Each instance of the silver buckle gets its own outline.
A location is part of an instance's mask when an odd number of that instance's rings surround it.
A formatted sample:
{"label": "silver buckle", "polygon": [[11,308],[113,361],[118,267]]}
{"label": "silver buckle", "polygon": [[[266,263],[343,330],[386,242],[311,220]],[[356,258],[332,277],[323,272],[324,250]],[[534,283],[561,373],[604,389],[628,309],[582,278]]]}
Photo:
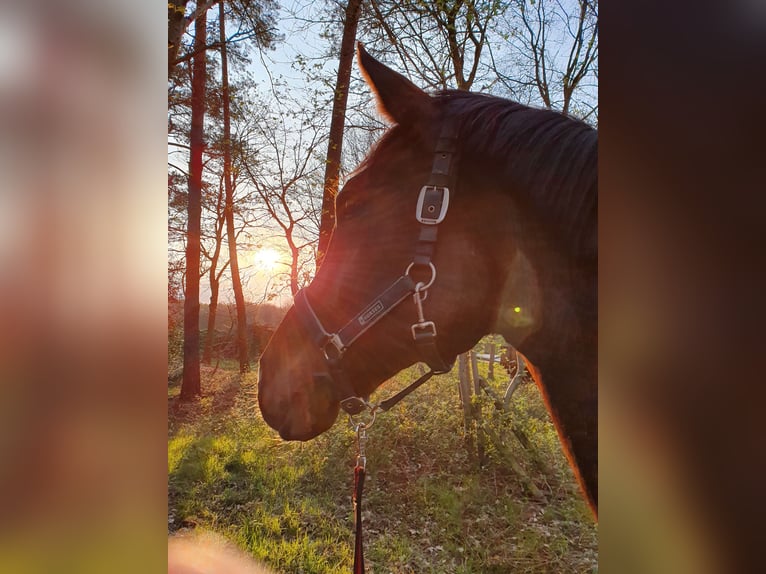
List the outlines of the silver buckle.
{"label": "silver buckle", "polygon": [[413,339],[417,340],[417,333],[420,332],[430,331],[430,336],[435,337],[437,333],[435,323],[431,321],[426,321],[413,324],[411,328]]}
{"label": "silver buckle", "polygon": [[[416,209],[416,218],[420,223],[428,225],[435,225],[441,223],[445,217],[448,209],[449,201],[449,188],[442,186],[425,185],[421,188]],[[442,194],[441,208],[437,215],[435,206],[432,205],[428,206],[429,213],[425,214],[422,213],[425,201],[426,193],[430,190],[439,190]]]}

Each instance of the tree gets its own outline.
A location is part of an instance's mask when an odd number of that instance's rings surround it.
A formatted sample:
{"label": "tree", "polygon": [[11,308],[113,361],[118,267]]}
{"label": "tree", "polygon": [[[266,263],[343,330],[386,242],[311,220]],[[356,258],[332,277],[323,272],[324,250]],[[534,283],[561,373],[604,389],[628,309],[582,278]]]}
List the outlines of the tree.
{"label": "tree", "polygon": [[[215,324],[220,279],[228,265],[228,259],[219,267],[220,254],[223,243],[223,229],[225,225],[223,204],[224,200],[222,175],[214,172],[220,163],[221,150],[220,139],[210,127],[221,122],[220,90],[212,73],[214,61],[208,59],[205,96],[205,123],[208,143],[204,149],[202,174],[200,248],[202,256],[200,270],[201,276],[208,275],[211,294],[207,336],[204,343],[202,363],[210,364],[214,331],[210,326]],[[169,161],[168,242],[169,265],[180,267],[185,272],[185,263],[183,259],[185,252],[188,215],[188,173],[178,165],[175,155],[188,155],[189,149],[191,94],[191,67],[185,61],[176,67],[170,79],[168,108],[168,126],[169,144],[173,147]],[[219,182],[213,184],[203,176],[208,173],[215,173]],[[211,130],[215,135],[210,137]]]}
{"label": "tree", "polygon": [[[278,37],[275,31],[276,17],[278,7],[274,0],[229,0],[231,15],[239,24],[238,30],[228,42],[252,41],[258,49],[271,47]],[[211,8],[224,0],[198,0],[195,4],[194,9],[190,15],[186,17],[186,8],[189,0],[168,0],[168,75],[171,76],[176,66],[180,63],[191,59],[200,51],[206,51],[217,47],[215,43],[197,46],[190,52],[179,57],[180,50],[183,44],[183,36],[188,27]]]}
{"label": "tree", "polygon": [[189,0],[168,0],[168,75],[170,76],[177,63],[177,58],[182,42],[182,36],[187,26],[187,22],[185,16],[186,6]]}
{"label": "tree", "polygon": [[208,313],[206,336],[202,359],[203,364],[210,364],[212,360],[212,352],[215,335],[215,330],[221,277],[228,266],[228,260],[219,270],[218,263],[223,242],[223,230],[226,221],[224,201],[224,187],[223,178],[221,176],[215,203],[214,241],[212,251],[208,253],[203,246],[203,250],[210,261],[210,266],[208,272],[211,292]]}
{"label": "tree", "polygon": [[247,175],[248,182],[255,190],[271,225],[276,227],[287,246],[290,257],[288,280],[291,293],[295,294],[311,273],[303,269],[310,263],[305,256],[305,251],[316,246],[320,220],[318,200],[313,191],[318,186],[322,162],[318,149],[324,141],[324,128],[319,120],[323,111],[291,100],[287,93],[278,91],[274,86],[273,98],[269,103],[260,105],[261,109],[268,111],[259,115],[252,113],[247,154],[242,157],[242,168]]}
{"label": "tree", "polygon": [[595,119],[598,108],[595,90],[597,70],[598,46],[598,0],[516,0],[513,10],[506,13],[506,17],[499,27],[499,31],[508,41],[507,45],[512,51],[512,57],[495,58],[495,53],[503,53],[491,47],[492,67],[500,84],[518,99],[525,90],[532,90],[537,96],[530,92],[527,96],[530,102],[538,101],[545,107],[577,116],[584,120]]}
{"label": "tree", "polygon": [[206,80],[206,53],[203,48],[206,44],[207,15],[204,11],[199,17],[195,26],[195,41],[194,46],[196,54],[193,60],[193,69],[191,95],[191,117],[188,198],[188,212],[185,259],[186,263],[186,283],[184,303],[184,371],[180,396],[182,400],[190,400],[201,394],[199,344],[200,335],[199,329],[200,255],[202,176],[204,141],[204,127]]}
{"label": "tree", "polygon": [[344,129],[354,52],[354,45],[361,8],[362,0],[348,0],[345,13],[337,76],[334,93],[332,114],[330,128],[324,180],[321,219],[317,252],[317,267],[321,264],[328,246],[335,224],[335,199],[339,186]]}
{"label": "tree", "polygon": [[[184,242],[185,275],[185,329],[184,362],[189,378],[182,390],[182,398],[189,399],[199,394],[199,367],[191,364],[199,358],[199,297],[200,255],[203,251],[210,261],[211,301],[215,310],[221,273],[227,265],[237,268],[236,262],[225,264],[219,272],[216,267],[221,243],[220,228],[213,233],[214,246],[208,251],[201,242],[207,239],[201,229],[201,215],[205,185],[202,175],[205,126],[205,110],[220,109],[225,116],[222,149],[228,149],[226,143],[231,141],[228,131],[230,89],[228,75],[229,46],[249,42],[260,49],[270,47],[278,38],[274,27],[277,4],[272,0],[227,0],[228,17],[237,23],[237,30],[230,38],[226,38],[224,24],[224,4],[223,0],[197,1],[187,17],[186,12],[188,0],[171,0],[168,6],[169,133],[173,133],[171,144],[179,151],[189,154],[190,171],[186,173],[169,161],[169,166],[176,174],[181,173],[188,179],[189,196],[181,198],[169,188],[169,207],[180,200],[186,205],[186,232],[173,230],[171,237]],[[224,81],[220,95],[221,104],[215,102],[216,91],[208,89],[206,58],[208,50],[221,47]],[[233,223],[233,188],[230,171],[231,153],[224,160],[225,213],[230,214],[226,223],[229,250],[236,254],[236,230]],[[247,338],[243,295],[238,270],[233,272],[239,320],[240,368],[247,368]],[[217,4],[221,7],[221,33],[218,39],[211,42],[206,38],[207,10]],[[184,33],[191,22],[196,22],[193,45],[184,47]],[[178,134],[178,129],[187,126],[186,110],[191,108],[188,146]],[[170,209],[170,227],[178,227],[178,210]],[[243,52],[237,52],[240,61],[248,61]],[[192,62],[193,73],[189,74],[188,62]],[[190,97],[185,94],[188,85]],[[169,251],[177,249],[171,244]]]}
{"label": "tree", "polygon": [[224,162],[223,177],[225,192],[225,216],[229,254],[229,264],[235,298],[237,314],[237,342],[240,373],[249,371],[248,346],[245,303],[239,268],[234,220],[234,204],[233,195],[230,102],[227,53],[227,44],[225,30],[225,16],[223,2],[219,6],[219,25],[221,56],[222,85],[223,127],[223,144]]}
{"label": "tree", "polygon": [[423,2],[419,0],[371,0],[372,15],[366,21],[365,36],[377,50],[383,53],[394,53],[408,76],[420,85],[434,89],[444,89],[452,87],[462,90],[469,90],[480,76],[482,57],[489,38],[490,26],[494,19],[504,11],[507,4],[496,0],[441,0],[437,2]]}

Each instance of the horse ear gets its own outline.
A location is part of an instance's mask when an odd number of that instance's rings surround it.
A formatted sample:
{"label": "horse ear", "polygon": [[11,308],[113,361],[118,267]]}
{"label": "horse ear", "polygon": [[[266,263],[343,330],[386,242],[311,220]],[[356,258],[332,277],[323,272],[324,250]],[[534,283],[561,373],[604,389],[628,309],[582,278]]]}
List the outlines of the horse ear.
{"label": "horse ear", "polygon": [[433,104],[432,98],[406,78],[375,59],[365,50],[361,42],[357,42],[358,59],[362,73],[366,81],[376,95],[379,111],[388,119],[403,126],[413,126],[418,119],[430,114]]}

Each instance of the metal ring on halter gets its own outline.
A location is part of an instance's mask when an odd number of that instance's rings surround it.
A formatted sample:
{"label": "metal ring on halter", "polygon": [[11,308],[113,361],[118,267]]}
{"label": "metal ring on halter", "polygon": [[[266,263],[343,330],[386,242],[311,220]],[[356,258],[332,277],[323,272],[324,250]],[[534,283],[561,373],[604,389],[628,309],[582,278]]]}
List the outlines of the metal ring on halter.
{"label": "metal ring on halter", "polygon": [[[432,274],[430,280],[420,289],[424,291],[432,286],[436,278],[436,270],[434,265],[431,261],[427,264],[430,268]],[[415,262],[411,262],[406,269],[404,273],[405,276],[408,276],[410,271],[415,266]]]}
{"label": "metal ring on halter", "polygon": [[379,408],[379,404],[373,405],[368,405],[368,411],[370,414],[370,419],[367,423],[360,420],[355,420],[354,417],[359,415],[348,415],[350,425],[353,430],[358,433],[360,429],[368,429],[372,427],[375,421],[377,412]]}

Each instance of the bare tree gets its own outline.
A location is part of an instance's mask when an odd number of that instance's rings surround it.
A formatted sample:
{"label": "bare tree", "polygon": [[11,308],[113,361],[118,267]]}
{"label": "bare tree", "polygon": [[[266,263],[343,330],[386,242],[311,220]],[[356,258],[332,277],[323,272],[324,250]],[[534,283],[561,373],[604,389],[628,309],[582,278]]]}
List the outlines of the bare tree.
{"label": "bare tree", "polygon": [[[206,164],[207,169],[218,176],[217,185],[206,185],[206,193],[203,193],[203,210],[201,251],[203,256],[203,263],[208,262],[208,269],[203,269],[203,273],[207,274],[210,288],[210,299],[207,322],[207,334],[204,345],[202,360],[203,364],[211,364],[216,334],[216,328],[222,279],[228,268],[230,263],[227,257],[220,266],[221,255],[224,250],[228,253],[228,237],[225,229],[227,222],[224,176],[224,143],[220,137],[211,141],[208,152],[210,158]],[[249,244],[248,232],[252,229],[255,219],[252,210],[253,199],[250,195],[237,193],[241,183],[240,171],[234,163],[230,172],[233,199],[231,212],[235,225],[234,240],[239,251],[240,246]],[[235,145],[233,151],[237,152],[239,147]],[[240,240],[244,234],[246,242]],[[241,267],[240,272],[245,272]]]}
{"label": "bare tree", "polygon": [[[221,270],[216,270],[220,237],[214,232],[212,252],[205,249],[201,242],[206,239],[201,228],[202,198],[204,191],[202,150],[205,132],[213,132],[218,116],[205,126],[205,110],[221,111],[224,131],[222,149],[227,150],[229,140],[229,100],[228,61],[231,56],[230,47],[249,43],[259,48],[270,47],[278,38],[274,27],[277,4],[272,0],[201,0],[191,4],[185,0],[172,0],[168,6],[169,133],[173,134],[169,140],[176,152],[189,155],[191,168],[187,174],[179,168],[175,159],[168,161],[171,172],[182,173],[189,181],[189,195],[183,199],[188,209],[185,232],[172,231],[171,238],[176,240],[169,248],[170,259],[174,258],[178,243],[185,242],[184,254],[186,261],[185,284],[185,367],[191,378],[182,393],[184,400],[199,394],[199,366],[195,367],[191,363],[199,359],[199,277],[202,272],[199,253],[204,252],[210,259],[211,294],[216,301]],[[230,255],[230,266],[234,267],[233,282],[239,317],[238,338],[240,353],[240,370],[248,367],[245,305],[241,285],[238,281],[237,260]],[[236,230],[233,223],[233,186],[230,173],[230,154],[224,160],[225,213],[230,214],[226,225],[229,250],[236,254]],[[221,48],[223,87],[219,94],[208,77],[207,52],[214,48]],[[207,10],[219,3],[221,29],[219,37],[211,41],[206,34]],[[184,33],[192,22],[196,22],[193,46],[184,45]],[[228,18],[237,24],[235,34],[226,38],[224,21]],[[183,130],[189,123],[186,115],[191,107],[191,122],[185,134],[191,133],[187,147]],[[239,59],[246,61],[246,56],[241,51],[233,50]],[[189,74],[188,62],[193,62],[194,73]],[[170,220],[169,228],[179,222]],[[192,325],[197,329],[196,336],[192,331]],[[193,6],[187,16],[188,4]],[[169,209],[171,217],[177,213]]]}
{"label": "bare tree", "polygon": [[444,0],[437,2],[424,2],[417,0],[371,0],[371,16],[365,19],[364,38],[380,53],[396,57],[407,75],[421,85],[434,89],[445,89],[451,87],[469,91],[482,72],[481,62],[489,37],[490,26],[494,19],[504,11],[506,4],[497,0]]}
{"label": "bare tree", "polygon": [[202,245],[203,254],[209,259],[210,263],[208,271],[210,290],[211,290],[205,341],[202,358],[202,362],[209,365],[212,360],[212,353],[214,342],[218,303],[221,278],[229,264],[228,260],[219,269],[218,264],[223,243],[223,230],[225,225],[224,192],[223,176],[219,182],[214,208],[210,210],[214,214],[213,231],[213,249],[209,251]]}
{"label": "bare tree", "polygon": [[492,66],[500,83],[515,97],[527,90],[532,90],[537,96],[527,92],[531,102],[538,101],[545,107],[594,121],[598,110],[596,92],[598,45],[598,0],[516,0],[497,30],[510,40],[505,47],[492,48]]}
{"label": "bare tree", "polygon": [[252,119],[249,137],[249,154],[243,158],[242,168],[247,175],[248,183],[256,192],[272,226],[276,226],[287,246],[290,257],[288,281],[291,293],[295,293],[310,276],[306,254],[309,249],[314,257],[320,221],[319,199],[313,190],[319,188],[323,160],[319,153],[319,148],[324,142],[324,128],[317,119],[322,110],[304,109],[290,101],[285,93],[275,91],[273,99],[268,106],[262,106],[269,112],[261,117]]}

